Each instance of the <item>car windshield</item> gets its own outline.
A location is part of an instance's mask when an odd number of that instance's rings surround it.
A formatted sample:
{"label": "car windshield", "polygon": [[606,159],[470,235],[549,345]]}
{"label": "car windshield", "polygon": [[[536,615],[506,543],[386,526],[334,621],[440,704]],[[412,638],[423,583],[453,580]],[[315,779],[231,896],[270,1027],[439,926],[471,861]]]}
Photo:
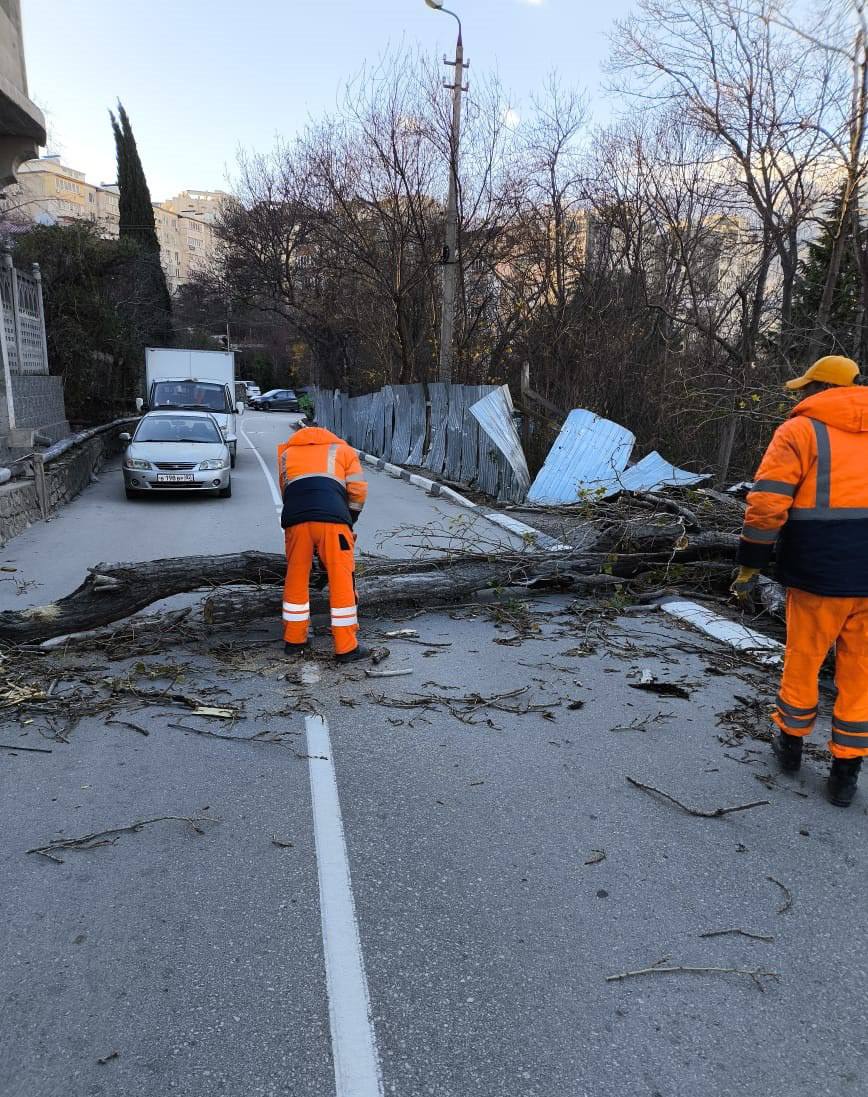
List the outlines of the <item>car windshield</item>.
{"label": "car windshield", "polygon": [[274,389],[273,390],[269,390],[264,394],[264,397],[271,397],[279,395],[283,391]]}
{"label": "car windshield", "polygon": [[174,442],[212,444],[223,442],[216,425],[210,418],[199,416],[158,416],[145,416],[132,440],[137,443],[146,442]]}
{"label": "car windshield", "polygon": [[215,383],[188,381],[171,381],[167,382],[156,382],[153,388],[152,406],[155,408],[166,407],[198,409],[223,413],[228,411],[224,387]]}

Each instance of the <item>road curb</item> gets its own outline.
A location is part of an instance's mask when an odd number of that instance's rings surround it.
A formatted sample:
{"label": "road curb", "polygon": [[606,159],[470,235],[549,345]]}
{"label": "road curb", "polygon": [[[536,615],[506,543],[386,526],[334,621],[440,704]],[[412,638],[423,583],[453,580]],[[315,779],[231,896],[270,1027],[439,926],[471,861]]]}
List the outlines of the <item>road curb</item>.
{"label": "road curb", "polygon": [[455,490],[434,480],[412,473],[408,470],[360,450],[359,457],[364,463],[423,490],[431,497],[443,497],[464,508],[471,511],[524,540],[530,544],[534,544],[549,551],[568,551],[570,547],[559,542],[554,538],[511,517],[473,502]]}

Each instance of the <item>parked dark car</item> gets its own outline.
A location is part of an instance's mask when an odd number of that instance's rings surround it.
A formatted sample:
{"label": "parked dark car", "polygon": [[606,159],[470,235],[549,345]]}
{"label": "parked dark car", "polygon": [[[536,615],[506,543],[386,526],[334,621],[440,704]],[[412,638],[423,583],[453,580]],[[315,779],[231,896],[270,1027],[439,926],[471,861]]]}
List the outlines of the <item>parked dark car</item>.
{"label": "parked dark car", "polygon": [[291,389],[274,389],[251,400],[251,406],[256,409],[265,411],[278,410],[294,412],[299,412],[299,402],[295,391]]}

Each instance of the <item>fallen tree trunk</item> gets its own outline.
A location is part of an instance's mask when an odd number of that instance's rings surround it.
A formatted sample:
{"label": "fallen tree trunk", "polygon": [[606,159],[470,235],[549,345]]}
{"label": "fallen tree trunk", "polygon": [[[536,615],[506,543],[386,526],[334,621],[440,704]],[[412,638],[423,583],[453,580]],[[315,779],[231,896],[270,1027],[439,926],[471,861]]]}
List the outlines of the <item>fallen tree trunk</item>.
{"label": "fallen tree trunk", "polygon": [[[629,536],[610,528],[593,550],[559,554],[531,552],[490,556],[471,554],[413,560],[361,559],[358,570],[360,601],[369,608],[454,603],[479,590],[517,585],[580,590],[591,574],[627,578],[674,563],[713,558],[732,559],[737,539],[729,534],[700,534],[687,538],[680,526],[663,530],[658,527],[630,531]],[[248,586],[232,595],[239,608],[246,599],[251,609],[268,613],[280,611],[279,589],[285,575],[285,559],[280,555],[249,551],[231,555],[176,558],[133,564],[97,565],[75,591],[54,603],[24,610],[0,612],[0,641],[28,643],[95,629],[135,614],[155,602],[186,592]],[[211,620],[228,620],[232,603],[225,603],[228,592],[222,589],[220,599],[210,598]],[[315,612],[328,607],[325,595],[312,595],[312,608]],[[209,621],[209,599],[205,601],[205,622]],[[218,608],[218,600],[230,609]]]}

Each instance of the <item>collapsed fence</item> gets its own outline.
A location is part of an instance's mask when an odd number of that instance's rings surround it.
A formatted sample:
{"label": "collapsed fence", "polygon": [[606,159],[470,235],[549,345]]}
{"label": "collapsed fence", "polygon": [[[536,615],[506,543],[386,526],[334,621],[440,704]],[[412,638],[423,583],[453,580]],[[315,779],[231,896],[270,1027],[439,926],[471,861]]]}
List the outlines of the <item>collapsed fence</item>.
{"label": "collapsed fence", "polygon": [[360,450],[396,464],[422,467],[437,476],[472,487],[503,502],[522,502],[527,488],[488,433],[481,426],[470,410],[480,399],[497,390],[499,386],[432,383],[431,384],[389,385],[376,392],[353,397],[335,390],[314,389],[316,419],[321,426],[332,431]]}

